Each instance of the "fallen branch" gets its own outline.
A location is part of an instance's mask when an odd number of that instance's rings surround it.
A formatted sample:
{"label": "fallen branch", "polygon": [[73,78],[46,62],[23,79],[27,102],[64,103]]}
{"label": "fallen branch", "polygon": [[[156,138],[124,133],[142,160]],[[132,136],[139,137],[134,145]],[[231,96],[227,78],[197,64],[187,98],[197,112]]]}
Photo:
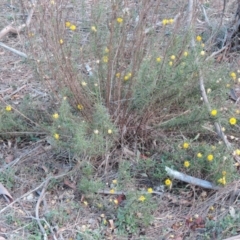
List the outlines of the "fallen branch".
{"label": "fallen branch", "polygon": [[22,57],[27,58],[28,58],[26,54],[17,50],[10,47],[1,42],[0,41],[0,46],[1,46],[6,49]]}
{"label": "fallen branch", "polygon": [[216,186],[212,183],[208,181],[193,177],[182,173],[172,169],[168,167],[165,167],[165,169],[168,175],[173,178],[177,179],[181,181],[186,182],[193,185],[199,186],[205,188],[214,190],[218,190],[222,188],[217,186]]}
{"label": "fallen branch", "polygon": [[10,32],[15,34],[19,34],[25,27],[29,27],[35,8],[35,5],[33,5],[32,9],[31,9],[25,24],[23,24],[17,27],[13,27],[12,24],[11,24],[4,28],[0,31],[0,39]]}

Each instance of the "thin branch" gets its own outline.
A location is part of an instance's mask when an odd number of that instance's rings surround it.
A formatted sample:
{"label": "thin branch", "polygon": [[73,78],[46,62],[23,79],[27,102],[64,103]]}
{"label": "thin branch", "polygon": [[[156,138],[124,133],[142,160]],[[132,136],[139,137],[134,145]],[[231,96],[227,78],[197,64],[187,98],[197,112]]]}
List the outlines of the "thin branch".
{"label": "thin branch", "polygon": [[25,58],[28,58],[28,56],[24,53],[12,48],[1,42],[0,41],[0,46],[18,55]]}

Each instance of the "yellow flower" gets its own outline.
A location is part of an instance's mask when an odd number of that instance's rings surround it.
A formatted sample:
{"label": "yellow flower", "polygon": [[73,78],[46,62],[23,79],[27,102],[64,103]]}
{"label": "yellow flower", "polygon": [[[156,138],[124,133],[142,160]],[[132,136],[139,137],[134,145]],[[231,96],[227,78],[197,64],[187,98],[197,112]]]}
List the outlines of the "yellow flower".
{"label": "yellow flower", "polygon": [[66,21],[65,24],[65,26],[69,28],[71,25],[72,24],[68,21]]}
{"label": "yellow flower", "polygon": [[189,143],[185,142],[183,144],[183,148],[186,149],[190,148],[189,147]]}
{"label": "yellow flower", "polygon": [[169,24],[173,24],[174,20],[175,19],[169,19]]}
{"label": "yellow flower", "polygon": [[202,41],[202,37],[198,35],[196,38],[197,41],[200,42]]}
{"label": "yellow flower", "polygon": [[98,129],[94,130],[94,134],[96,134],[96,135],[100,132],[97,130]]}
{"label": "yellow flower", "polygon": [[152,188],[148,188],[147,191],[148,193],[152,193],[153,191],[153,189]]}
{"label": "yellow flower", "polygon": [[236,125],[237,121],[237,119],[233,117],[229,119],[230,126],[231,125]]}
{"label": "yellow flower", "polygon": [[167,25],[169,22],[169,20],[167,19],[163,19],[162,22],[163,25]]}
{"label": "yellow flower", "polygon": [[54,137],[57,141],[59,138],[59,134],[55,133],[54,136]]}
{"label": "yellow flower", "polygon": [[215,210],[214,206],[211,206],[209,209],[209,210],[214,211]]}
{"label": "yellow flower", "polygon": [[5,108],[6,111],[11,111],[12,109],[13,108],[9,105],[8,104]]}
{"label": "yellow flower", "polygon": [[240,110],[237,109],[235,112],[237,113],[235,114],[240,114]]}
{"label": "yellow flower", "polygon": [[117,21],[120,25],[123,21],[123,18],[119,17],[118,16]]}
{"label": "yellow flower", "polygon": [[82,104],[78,104],[77,107],[79,110],[83,110],[83,105]]}
{"label": "yellow flower", "polygon": [[235,72],[231,72],[230,75],[234,81],[235,79],[236,81],[236,77],[237,77]]}
{"label": "yellow flower", "polygon": [[108,56],[103,56],[102,60],[103,60],[104,63],[108,63]]}
{"label": "yellow flower", "polygon": [[165,182],[166,187],[167,186],[171,186],[172,185],[172,181],[170,179],[166,179]]}
{"label": "yellow flower", "polygon": [[144,195],[140,196],[138,200],[142,202],[143,202],[147,199],[143,196]]}
{"label": "yellow flower", "polygon": [[211,113],[211,116],[215,117],[217,114],[218,113],[216,109],[212,109],[214,110],[211,110],[210,115]]}
{"label": "yellow flower", "polygon": [[197,156],[198,158],[202,158],[202,154],[200,153],[198,153]]}
{"label": "yellow flower", "polygon": [[205,51],[201,51],[200,53],[203,57],[205,55]]}
{"label": "yellow flower", "polygon": [[188,168],[190,166],[190,162],[188,161],[184,161],[184,167]]}
{"label": "yellow flower", "polygon": [[161,62],[161,58],[159,57],[157,57],[156,60],[156,62]]}
{"label": "yellow flower", "polygon": [[124,78],[125,81],[129,80],[129,76],[127,75],[125,75]]}
{"label": "yellow flower", "polygon": [[55,113],[51,116],[55,119],[58,119],[59,118],[59,114],[57,113]]}
{"label": "yellow flower", "polygon": [[226,179],[224,175],[222,178],[218,179],[218,183],[221,183],[222,185],[226,185]]}
{"label": "yellow flower", "polygon": [[226,176],[226,171],[222,171],[222,175],[225,176]]}
{"label": "yellow flower", "polygon": [[73,24],[71,24],[69,28],[70,30],[75,31],[76,30],[76,26]]}
{"label": "yellow flower", "polygon": [[115,192],[114,188],[113,190],[112,188],[110,191],[111,194],[114,194]]}
{"label": "yellow flower", "polygon": [[82,84],[82,86],[86,86],[88,84],[84,81],[80,84]]}
{"label": "yellow flower", "polygon": [[183,54],[185,57],[188,56],[188,52],[186,50]]}
{"label": "yellow flower", "polygon": [[87,201],[83,201],[84,205],[87,206],[88,206],[88,202]]}
{"label": "yellow flower", "polygon": [[175,60],[176,59],[175,55],[171,55],[170,59],[173,60]]}
{"label": "yellow flower", "polygon": [[113,184],[117,184],[117,180],[115,179],[113,180],[112,181]]}
{"label": "yellow flower", "polygon": [[110,129],[108,129],[108,134],[112,134],[112,130]]}
{"label": "yellow flower", "polygon": [[116,73],[116,77],[119,78],[121,74],[120,73]]}
{"label": "yellow flower", "polygon": [[226,84],[226,87],[229,88],[230,88],[230,84]]}
{"label": "yellow flower", "polygon": [[109,53],[109,50],[107,46],[104,51],[106,52],[104,53]]}
{"label": "yellow flower", "polygon": [[117,206],[118,204],[118,200],[116,199],[114,199],[114,202]]}
{"label": "yellow flower", "polygon": [[211,160],[212,162],[214,158],[213,154],[209,154],[207,157],[207,160],[211,162]]}
{"label": "yellow flower", "polygon": [[209,88],[207,89],[207,93],[211,93],[212,90]]}
{"label": "yellow flower", "polygon": [[234,152],[234,155],[236,155],[240,156],[240,150],[238,149],[237,148]]}
{"label": "yellow flower", "polygon": [[64,43],[63,39],[60,39],[59,42],[61,44],[63,44]]}
{"label": "yellow flower", "polygon": [[173,62],[171,60],[169,63],[169,66],[172,66],[173,64]]}
{"label": "yellow flower", "polygon": [[130,77],[132,76],[132,73],[128,73],[127,76]]}
{"label": "yellow flower", "polygon": [[97,30],[95,26],[91,26],[91,31],[93,32],[97,32]]}

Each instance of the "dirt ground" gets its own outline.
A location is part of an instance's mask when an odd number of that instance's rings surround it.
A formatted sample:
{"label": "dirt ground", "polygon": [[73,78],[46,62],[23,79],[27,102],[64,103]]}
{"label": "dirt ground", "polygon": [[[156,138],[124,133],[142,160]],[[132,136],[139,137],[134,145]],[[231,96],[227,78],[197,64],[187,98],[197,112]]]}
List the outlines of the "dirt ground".
{"label": "dirt ground", "polygon": [[[239,182],[236,182],[217,192],[205,190],[198,187],[188,186],[186,191],[182,191],[177,195],[167,191],[153,197],[158,207],[153,214],[154,220],[150,227],[141,230],[137,236],[120,237],[116,235],[114,214],[105,216],[106,212],[89,205],[84,204],[84,196],[77,190],[76,185],[78,180],[77,161],[73,161],[67,152],[58,152],[51,146],[45,133],[33,134],[12,132],[8,134],[0,134],[0,181],[9,192],[13,199],[0,196],[0,239],[107,239],[156,239],[161,240],[166,239],[180,240],[195,239],[199,240],[210,239],[223,239],[233,235],[240,234],[240,225],[232,226],[227,225],[229,229],[224,229],[216,225],[212,233],[205,223],[209,218],[217,221],[225,216],[234,216],[233,212],[240,207],[239,197]],[[1,108],[4,108],[5,104],[10,104],[17,109],[26,95],[30,96],[40,111],[49,107],[50,92],[42,85],[31,65],[23,58],[0,46],[0,88]],[[23,23],[19,12],[13,8],[21,6],[16,3],[6,0],[1,0],[0,5],[0,30],[10,24],[17,17],[12,25],[16,26]],[[21,34],[7,34],[0,41],[5,44],[22,52],[26,52],[25,37]],[[110,197],[104,194],[98,194],[99,202],[108,202]],[[50,232],[47,237],[42,235],[44,230],[39,229],[38,221],[41,221],[44,229]],[[214,1],[216,13],[221,10],[220,1]],[[113,179],[114,171],[109,176],[101,179],[106,184],[108,180]],[[84,238],[77,238],[78,233],[83,233]],[[48,222],[49,217],[54,224],[50,226]],[[211,206],[215,206],[215,211],[211,211]],[[228,12],[231,7],[229,3]],[[103,222],[106,217],[106,224]]]}

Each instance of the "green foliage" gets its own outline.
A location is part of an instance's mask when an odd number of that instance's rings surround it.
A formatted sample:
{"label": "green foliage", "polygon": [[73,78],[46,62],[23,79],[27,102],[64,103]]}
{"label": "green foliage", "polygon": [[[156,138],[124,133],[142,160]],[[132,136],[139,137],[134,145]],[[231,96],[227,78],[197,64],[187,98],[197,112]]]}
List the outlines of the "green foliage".
{"label": "green foliage", "polygon": [[[119,207],[117,210],[117,222],[118,232],[120,235],[123,234],[129,234],[134,233],[136,234],[139,230],[140,227],[145,227],[149,225],[153,219],[152,214],[152,212],[156,209],[156,205],[152,199],[150,194],[139,195],[142,193],[132,192],[131,192],[126,196],[127,199],[126,203],[123,207]],[[146,198],[144,201],[140,201],[138,197],[143,196]]]}
{"label": "green foliage", "polygon": [[212,220],[208,220],[206,223],[206,232],[204,235],[205,238],[203,239],[211,239],[214,237],[218,239],[224,239],[228,236],[229,237],[234,236],[238,234],[238,230],[240,218],[240,214],[238,213],[236,213],[236,215],[234,217],[229,214],[228,214],[217,221]]}

